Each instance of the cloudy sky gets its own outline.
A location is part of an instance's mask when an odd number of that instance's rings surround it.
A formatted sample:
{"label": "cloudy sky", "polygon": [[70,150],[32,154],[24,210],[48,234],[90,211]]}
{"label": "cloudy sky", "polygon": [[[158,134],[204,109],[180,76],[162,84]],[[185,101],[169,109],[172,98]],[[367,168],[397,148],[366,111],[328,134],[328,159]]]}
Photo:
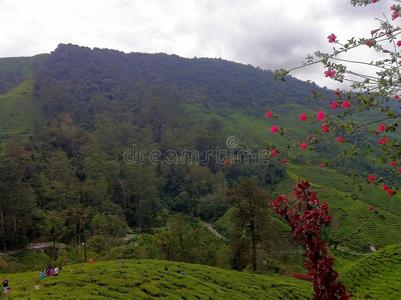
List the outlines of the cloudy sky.
{"label": "cloudy sky", "polygon": [[[317,49],[325,50],[329,49],[326,36],[334,32],[341,40],[356,35],[369,36],[370,30],[378,26],[372,19],[385,11],[388,15],[389,0],[383,0],[379,3],[361,8],[355,8],[350,5],[348,0],[178,0],[7,0],[0,0],[0,57],[19,56],[30,56],[35,54],[51,52],[60,43],[72,43],[92,47],[111,48],[129,52],[159,52],[172,53],[187,57],[218,57],[270,69],[285,68],[298,65],[306,55]],[[321,66],[295,73],[298,78],[314,80],[321,85],[333,86],[332,82],[323,78]]]}

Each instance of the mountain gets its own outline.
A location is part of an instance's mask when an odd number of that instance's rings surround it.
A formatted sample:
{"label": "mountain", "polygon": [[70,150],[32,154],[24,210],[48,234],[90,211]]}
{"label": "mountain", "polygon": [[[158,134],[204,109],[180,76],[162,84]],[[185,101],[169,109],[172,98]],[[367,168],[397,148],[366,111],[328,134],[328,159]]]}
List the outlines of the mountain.
{"label": "mountain", "polygon": [[[139,257],[166,258],[229,267],[236,261],[238,269],[246,269],[249,261],[246,239],[235,245],[229,242],[232,235],[231,208],[225,200],[225,192],[246,178],[251,178],[268,193],[269,201],[279,194],[289,193],[299,177],[308,179],[321,198],[329,203],[334,222],[327,232],[327,238],[337,257],[345,264],[351,262],[347,254],[355,252],[363,256],[374,246],[378,248],[401,242],[401,208],[399,195],[390,200],[379,188],[366,182],[366,174],[380,169],[372,166],[372,156],[353,156],[351,146],[332,143],[316,146],[315,151],[293,151],[285,165],[278,158],[265,164],[251,163],[222,163],[215,150],[220,149],[228,153],[246,150],[256,153],[266,148],[266,143],[284,147],[289,142],[286,136],[268,134],[268,127],[275,123],[288,129],[288,135],[301,140],[308,135],[312,125],[299,123],[297,117],[300,112],[312,113],[316,108],[326,104],[319,99],[311,97],[313,90],[328,96],[334,92],[290,77],[285,81],[275,80],[271,71],[219,59],[199,58],[188,59],[166,54],[127,53],[106,49],[97,49],[61,44],[51,53],[28,58],[14,58],[0,59],[0,176],[1,250],[22,250],[31,242],[52,241],[67,244],[67,250],[57,254],[68,264],[77,260],[78,247],[88,244],[88,252],[103,258],[116,258],[122,238],[133,231],[152,235],[148,245],[135,252]],[[266,243],[260,246],[260,263],[265,271],[287,272],[302,271],[302,258],[288,253],[299,253],[299,248],[291,241],[288,228],[270,213],[266,213]],[[170,163],[166,157],[173,152],[180,160],[188,150],[198,153],[197,163]],[[322,161],[348,151],[351,155],[325,168],[318,167]],[[219,240],[200,226],[203,222],[218,229]],[[211,253],[191,253],[188,249],[205,248],[209,244]],[[272,110],[279,118],[267,119],[263,117],[265,110]],[[140,162],[131,154],[134,148],[145,156]],[[228,137],[235,137],[238,148],[231,148],[227,143]],[[151,160],[149,152],[165,159]],[[189,217],[192,221],[175,219],[177,215]],[[48,258],[57,255],[48,249]],[[122,258],[131,251],[123,250]],[[199,237],[194,242],[191,235]],[[180,231],[181,225],[188,230]]]}

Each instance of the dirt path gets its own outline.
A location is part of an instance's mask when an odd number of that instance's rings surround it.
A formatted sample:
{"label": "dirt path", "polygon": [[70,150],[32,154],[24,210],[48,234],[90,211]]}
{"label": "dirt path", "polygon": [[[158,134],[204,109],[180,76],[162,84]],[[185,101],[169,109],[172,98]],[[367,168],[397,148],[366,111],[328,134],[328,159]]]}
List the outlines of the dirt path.
{"label": "dirt path", "polygon": [[213,228],[212,224],[202,221],[200,222],[212,233],[217,237],[220,239],[224,240],[228,239],[227,238],[220,234],[217,230]]}

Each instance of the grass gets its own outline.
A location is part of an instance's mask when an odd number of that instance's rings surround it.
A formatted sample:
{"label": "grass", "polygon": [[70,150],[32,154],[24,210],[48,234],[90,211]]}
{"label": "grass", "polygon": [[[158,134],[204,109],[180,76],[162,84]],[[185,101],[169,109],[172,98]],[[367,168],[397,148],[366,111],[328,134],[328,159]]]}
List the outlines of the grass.
{"label": "grass", "polygon": [[[312,291],[311,283],[278,274],[256,274],[226,270],[208,266],[157,260],[116,260],[110,261],[66,266],[59,277],[48,278],[40,281],[38,277],[38,272],[20,273],[0,276],[9,279],[12,292],[7,299],[310,299]],[[338,267],[341,275],[341,279],[347,286],[352,295],[352,299],[401,299],[401,244],[395,244],[384,248],[370,255]],[[179,268],[184,272],[178,273]],[[3,294],[0,299],[6,298]]]}
{"label": "grass", "polygon": [[[370,244],[380,248],[384,246],[401,242],[401,202],[399,197],[390,198],[378,187],[371,185],[360,179],[353,179],[335,170],[327,168],[321,168],[310,166],[300,166],[289,164],[287,170],[289,178],[281,182],[276,188],[277,193],[290,193],[296,181],[300,178],[306,179],[310,181],[314,190],[317,191],[320,199],[329,203],[333,220],[329,233],[330,238],[339,242],[341,246],[357,251],[368,252]],[[374,205],[377,209],[377,213],[373,212],[369,210],[370,205]]]}
{"label": "grass", "polygon": [[30,133],[35,123],[36,122],[41,119],[41,108],[37,100],[33,95],[33,83],[31,79],[27,79],[6,93],[0,94],[0,138],[6,138],[10,136],[22,135]]}
{"label": "grass", "polygon": [[[39,282],[38,273],[22,273],[3,276],[9,279],[13,291],[9,299],[309,299],[311,295],[310,283],[280,275],[264,275],[226,270],[208,266],[155,260],[128,260],[124,261],[111,261],[92,264],[83,264],[66,266],[59,277],[48,278]],[[176,271],[180,268],[185,272],[180,274]],[[33,289],[36,284],[40,289]],[[168,271],[163,270],[167,265]]]}
{"label": "grass", "polygon": [[359,260],[353,264],[351,268],[343,273],[343,279],[353,296],[353,299],[377,299],[384,300],[401,299],[401,244],[396,244],[384,248],[366,257]]}

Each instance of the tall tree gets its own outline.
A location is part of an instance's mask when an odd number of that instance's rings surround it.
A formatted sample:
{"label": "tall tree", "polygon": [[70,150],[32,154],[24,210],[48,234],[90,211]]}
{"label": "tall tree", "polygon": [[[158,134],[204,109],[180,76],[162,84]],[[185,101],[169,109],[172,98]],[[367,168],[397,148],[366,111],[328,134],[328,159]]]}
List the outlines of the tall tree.
{"label": "tall tree", "polygon": [[242,181],[235,187],[229,190],[226,196],[228,201],[233,207],[233,211],[230,220],[232,226],[231,241],[234,253],[234,258],[241,254],[244,244],[250,244],[251,252],[251,260],[253,272],[257,270],[257,250],[258,244],[261,240],[261,232],[266,223],[267,214],[266,211],[266,205],[267,195],[264,189],[258,186],[254,180],[250,179],[247,179]]}
{"label": "tall tree", "polygon": [[33,190],[30,186],[30,175],[29,168],[31,161],[31,155],[21,146],[12,142],[5,148],[5,156],[0,158],[0,237],[4,251],[8,247],[21,246],[27,243],[30,230],[32,227],[33,216],[32,212],[35,204],[35,198]]}

